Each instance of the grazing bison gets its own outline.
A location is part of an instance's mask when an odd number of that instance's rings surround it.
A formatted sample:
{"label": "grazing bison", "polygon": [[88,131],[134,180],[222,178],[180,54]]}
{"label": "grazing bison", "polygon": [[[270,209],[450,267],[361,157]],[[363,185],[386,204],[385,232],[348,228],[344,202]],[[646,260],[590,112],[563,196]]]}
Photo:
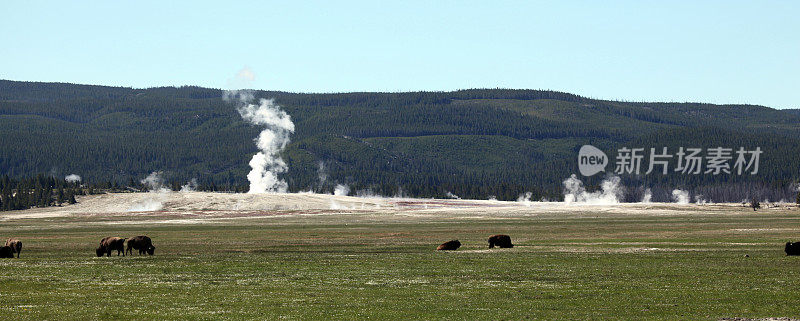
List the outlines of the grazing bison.
{"label": "grazing bison", "polygon": [[119,257],[120,253],[125,257],[125,247],[124,249],[125,240],[124,238],[114,237],[104,237],[100,242],[100,247],[96,251],[97,256],[100,257],[104,254],[110,257],[113,250],[116,250]]}
{"label": "grazing bison", "polygon": [[489,248],[493,248],[497,246],[501,248],[513,248],[513,244],[512,244],[510,236],[506,235],[502,235],[498,234],[499,235],[493,235],[488,238]]}
{"label": "grazing bison", "polygon": [[785,252],[787,256],[795,256],[800,255],[800,242],[787,242],[785,245]]}
{"label": "grazing bison", "polygon": [[12,258],[14,257],[12,248],[9,246],[3,246],[1,247],[0,248],[0,258]]}
{"label": "grazing bison", "polygon": [[11,247],[12,252],[17,254],[18,259],[22,249],[22,242],[17,239],[11,238],[10,238],[6,241],[5,246]]}
{"label": "grazing bison", "polygon": [[446,242],[437,247],[438,252],[439,251],[448,251],[457,250],[461,245],[461,243],[457,240],[452,240],[447,242]]}
{"label": "grazing bison", "polygon": [[132,255],[134,249],[138,250],[139,255],[143,255],[145,252],[150,255],[154,254],[155,247],[153,246],[150,238],[146,236],[137,236],[130,238],[127,242],[127,249],[126,251]]}

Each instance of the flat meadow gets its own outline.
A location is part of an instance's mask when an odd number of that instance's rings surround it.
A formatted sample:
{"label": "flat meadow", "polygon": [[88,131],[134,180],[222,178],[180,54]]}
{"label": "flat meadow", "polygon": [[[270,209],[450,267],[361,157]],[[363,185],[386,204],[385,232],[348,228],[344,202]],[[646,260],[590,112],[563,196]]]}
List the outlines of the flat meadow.
{"label": "flat meadow", "polygon": [[[87,214],[64,207],[65,215],[39,215],[34,211],[0,213],[0,237],[17,237],[25,243],[20,259],[0,259],[0,320],[106,319],[271,319],[489,319],[506,320],[529,319],[696,319],[800,317],[800,257],[788,257],[782,252],[785,241],[800,241],[800,209],[786,206],[755,211],[736,205],[575,206],[557,211],[547,206],[507,204],[491,207],[454,203],[441,204],[435,209],[406,202],[380,208],[340,210],[279,209],[218,212],[212,209],[189,209],[166,202],[163,211],[130,213],[97,211]],[[155,256],[96,257],[94,251],[103,236],[129,237],[143,234],[151,237],[156,248]],[[488,250],[487,236],[500,233],[511,235],[515,248]],[[456,238],[464,245],[455,252],[436,252],[437,244]]]}

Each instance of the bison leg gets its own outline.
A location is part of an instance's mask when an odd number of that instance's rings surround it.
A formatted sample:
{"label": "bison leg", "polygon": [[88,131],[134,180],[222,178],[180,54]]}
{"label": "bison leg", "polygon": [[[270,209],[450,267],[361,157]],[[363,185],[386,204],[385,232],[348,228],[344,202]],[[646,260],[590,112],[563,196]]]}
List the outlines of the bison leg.
{"label": "bison leg", "polygon": [[494,243],[490,241],[489,244],[489,248],[491,248],[489,249],[494,248]]}

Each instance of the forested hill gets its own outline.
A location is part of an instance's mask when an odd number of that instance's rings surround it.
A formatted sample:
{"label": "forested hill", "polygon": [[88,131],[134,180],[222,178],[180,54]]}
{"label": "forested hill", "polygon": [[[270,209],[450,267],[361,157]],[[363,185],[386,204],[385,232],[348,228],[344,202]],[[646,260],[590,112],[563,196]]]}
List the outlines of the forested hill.
{"label": "forested hill", "polygon": [[794,114],[792,115],[800,116],[800,109],[784,109],[783,111],[787,113]]}
{"label": "forested hill", "polygon": [[[331,191],[336,184],[348,184],[352,191],[366,190],[385,195],[401,194],[422,197],[443,197],[449,192],[462,197],[512,199],[531,191],[533,199],[561,199],[563,180],[577,171],[577,150],[586,143],[602,148],[612,160],[606,171],[614,171],[613,159],[619,147],[699,147],[762,148],[758,175],[683,175],[679,174],[621,175],[627,188],[626,199],[637,200],[645,187],[653,190],[654,200],[665,200],[673,188],[687,189],[716,201],[740,200],[750,195],[771,199],[794,198],[790,186],[800,178],[800,113],[758,106],[687,103],[642,103],[597,100],[559,92],[532,90],[478,89],[444,92],[306,94],[258,91],[256,97],[275,99],[291,116],[297,129],[283,155],[290,168],[285,177],[291,190]],[[261,129],[245,123],[232,105],[221,100],[221,90],[196,87],[167,87],[143,89],[51,83],[0,81],[0,174],[19,177],[42,173],[60,176],[76,173],[91,182],[109,181],[118,184],[137,181],[153,171],[162,171],[169,181],[184,182],[194,178],[205,188],[246,191],[248,162],[257,149],[253,141]],[[583,180],[591,187],[597,187],[603,174]]]}

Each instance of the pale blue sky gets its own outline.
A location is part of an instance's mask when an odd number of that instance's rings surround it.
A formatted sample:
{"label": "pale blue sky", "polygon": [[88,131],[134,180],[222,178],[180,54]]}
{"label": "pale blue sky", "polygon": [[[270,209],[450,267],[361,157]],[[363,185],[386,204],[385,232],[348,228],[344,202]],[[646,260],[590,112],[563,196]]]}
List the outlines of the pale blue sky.
{"label": "pale blue sky", "polygon": [[171,85],[195,85],[224,88],[236,72],[246,65],[257,74],[252,88],[304,92],[445,90],[481,87],[552,89],[591,97],[640,101],[697,101],[717,103],[748,103],[780,108],[800,108],[800,1],[362,1],[340,2],[262,1],[250,3],[230,1],[103,1],[1,1],[0,8],[0,79],[67,82],[140,87]]}

